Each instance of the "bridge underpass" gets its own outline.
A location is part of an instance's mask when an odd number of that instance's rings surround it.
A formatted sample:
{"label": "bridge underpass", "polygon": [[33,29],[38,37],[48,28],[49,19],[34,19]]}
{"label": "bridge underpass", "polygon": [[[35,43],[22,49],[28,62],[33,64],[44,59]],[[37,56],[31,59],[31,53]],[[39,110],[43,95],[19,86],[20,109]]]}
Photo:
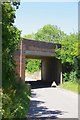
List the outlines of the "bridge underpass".
{"label": "bridge underpass", "polygon": [[[74,93],[67,90],[62,89],[58,87],[56,88],[55,89],[50,87],[51,88],[43,88],[35,89],[31,89],[31,95],[30,107],[28,117],[30,119],[34,119],[32,120],[39,119],[50,119],[67,118],[71,118],[75,120],[77,120],[78,116],[78,95]],[[42,63],[41,72],[41,77],[42,81],[46,83],[53,82],[54,79],[57,84],[57,85],[62,83],[62,72],[61,61],[55,57],[55,48],[60,46],[59,44],[55,44],[43,42],[36,41],[25,39],[24,38],[20,45],[20,49],[17,50],[14,57],[15,57],[16,63],[16,70],[19,80],[21,77],[21,80],[24,84],[25,82],[25,59],[30,59],[28,58],[37,59],[41,59]]]}
{"label": "bridge underpass", "polygon": [[38,41],[31,40],[27,39],[23,39],[20,44],[20,49],[17,50],[15,54],[15,59],[17,66],[16,65],[16,70],[18,74],[18,78],[20,77],[23,82],[25,82],[25,59],[40,59],[41,61],[41,80],[47,82],[45,83],[49,83],[51,84],[54,80],[58,86],[60,84],[62,83],[62,71],[61,60],[57,59],[55,56],[55,48],[58,47],[56,48],[61,48],[61,45],[59,44],[50,43]]}

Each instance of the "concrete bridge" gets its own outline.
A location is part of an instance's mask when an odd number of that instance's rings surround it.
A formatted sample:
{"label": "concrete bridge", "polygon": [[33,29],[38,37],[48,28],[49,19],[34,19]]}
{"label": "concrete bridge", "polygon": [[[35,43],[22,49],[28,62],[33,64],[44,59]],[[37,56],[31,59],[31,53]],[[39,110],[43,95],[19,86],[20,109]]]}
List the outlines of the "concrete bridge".
{"label": "concrete bridge", "polygon": [[50,43],[38,41],[27,39],[23,39],[20,44],[20,48],[15,52],[15,59],[16,63],[17,67],[16,65],[16,70],[18,74],[18,77],[21,78],[22,81],[25,82],[25,59],[30,59],[28,58],[37,59],[41,59],[41,80],[45,81],[49,82],[47,81],[51,82],[55,81],[57,85],[61,83],[62,83],[62,71],[61,60],[57,59],[55,56],[55,48],[61,48],[61,45],[59,44]]}

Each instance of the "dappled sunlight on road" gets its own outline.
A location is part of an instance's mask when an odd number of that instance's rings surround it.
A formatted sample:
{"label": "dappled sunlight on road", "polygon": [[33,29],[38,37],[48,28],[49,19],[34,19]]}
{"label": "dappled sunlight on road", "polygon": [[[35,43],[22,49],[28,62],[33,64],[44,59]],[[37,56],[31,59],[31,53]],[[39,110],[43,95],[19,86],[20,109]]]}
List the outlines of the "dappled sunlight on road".
{"label": "dappled sunlight on road", "polygon": [[31,106],[29,112],[28,117],[32,119],[35,118],[45,118],[43,119],[47,118],[54,119],[54,118],[58,118],[57,115],[61,115],[65,112],[64,111],[56,110],[51,110],[47,108],[44,101],[38,99],[39,96],[40,98],[39,94],[38,97],[35,93],[35,92],[32,91],[32,96],[30,106]]}
{"label": "dappled sunlight on road", "polygon": [[53,88],[49,87],[47,88],[42,88],[36,89],[32,89],[32,93],[30,107],[28,117],[32,119],[35,118],[35,119],[38,118],[45,118],[43,119],[48,118],[52,119],[59,118],[78,118],[78,98],[77,94],[75,94],[71,92],[58,88]]}

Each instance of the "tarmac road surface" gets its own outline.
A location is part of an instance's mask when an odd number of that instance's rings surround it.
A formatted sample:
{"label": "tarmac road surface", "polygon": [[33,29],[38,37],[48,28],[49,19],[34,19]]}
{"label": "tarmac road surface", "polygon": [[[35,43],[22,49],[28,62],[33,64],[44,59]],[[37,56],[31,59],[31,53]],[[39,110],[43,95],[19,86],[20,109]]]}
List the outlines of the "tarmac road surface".
{"label": "tarmac road surface", "polygon": [[44,120],[48,118],[49,119],[64,118],[78,118],[78,94],[72,92],[64,89],[62,89],[58,87],[55,88],[51,87],[42,87],[44,88],[40,88],[32,89],[32,95],[31,99],[29,112],[28,117],[28,118],[32,118],[29,120],[36,120],[38,118],[40,120],[44,119]]}

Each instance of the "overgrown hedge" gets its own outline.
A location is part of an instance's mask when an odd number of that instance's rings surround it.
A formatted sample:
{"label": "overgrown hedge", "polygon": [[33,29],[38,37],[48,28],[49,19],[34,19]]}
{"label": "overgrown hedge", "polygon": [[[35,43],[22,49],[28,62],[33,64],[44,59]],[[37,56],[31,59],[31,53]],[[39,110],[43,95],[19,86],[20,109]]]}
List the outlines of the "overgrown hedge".
{"label": "overgrown hedge", "polygon": [[31,90],[30,92],[30,87],[29,86],[24,84],[19,83],[17,84],[16,85],[16,89],[12,89],[12,88],[7,89],[7,91],[3,90],[2,99],[3,103],[2,112],[2,118],[4,119],[5,118],[9,119],[16,118],[14,119],[19,118],[25,118],[27,115],[29,107],[30,96]]}
{"label": "overgrown hedge", "polygon": [[[13,56],[14,52],[18,47],[21,40],[21,31],[16,28],[18,27],[14,26],[15,12],[18,7],[20,3],[14,2],[12,0],[9,2],[0,2],[0,4],[2,7],[2,19],[3,17],[1,24],[2,22],[2,89],[1,95],[2,99],[2,109],[0,110],[0,114],[2,114],[2,118],[12,119],[12,118],[16,119],[17,118],[21,118],[26,117],[28,111],[29,105],[29,100],[30,102],[29,96],[30,98],[30,91],[31,93],[29,86],[19,82],[16,81],[19,81],[16,76],[15,67],[15,62],[13,58],[14,58]],[[16,5],[16,9],[15,7]]]}

